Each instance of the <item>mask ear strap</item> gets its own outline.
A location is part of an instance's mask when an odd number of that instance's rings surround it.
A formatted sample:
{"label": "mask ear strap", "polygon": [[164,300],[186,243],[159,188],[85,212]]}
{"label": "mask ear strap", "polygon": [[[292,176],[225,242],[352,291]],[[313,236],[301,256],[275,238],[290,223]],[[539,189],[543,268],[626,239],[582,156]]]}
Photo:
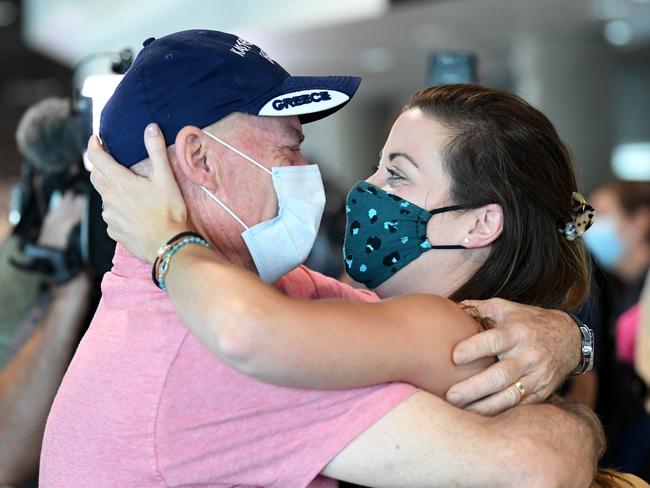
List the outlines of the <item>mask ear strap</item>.
{"label": "mask ear strap", "polygon": [[245,159],[258,167],[269,174],[273,174],[270,170],[259,163],[244,153],[228,143],[204,130],[203,131],[206,135],[214,140],[237,154],[241,157]]}
{"label": "mask ear strap", "polygon": [[432,245],[430,249],[445,250],[465,249],[467,249],[467,248],[461,245],[438,245],[434,246]]}
{"label": "mask ear strap", "polygon": [[430,215],[434,215],[447,212],[454,211],[464,210],[465,208],[464,206],[458,205],[454,205],[452,206],[448,206],[435,209],[429,211]]}
{"label": "mask ear strap", "polygon": [[[430,215],[434,215],[447,212],[463,210],[466,208],[460,205],[454,205],[452,206],[448,206],[435,209],[429,211]],[[468,249],[461,245],[435,245],[428,244],[430,245],[429,249],[447,250]]]}
{"label": "mask ear strap", "polygon": [[206,193],[216,202],[232,217],[245,229],[248,230],[249,228],[237,215],[222,202],[213,194],[208,190],[205,187],[201,186],[201,189]]}

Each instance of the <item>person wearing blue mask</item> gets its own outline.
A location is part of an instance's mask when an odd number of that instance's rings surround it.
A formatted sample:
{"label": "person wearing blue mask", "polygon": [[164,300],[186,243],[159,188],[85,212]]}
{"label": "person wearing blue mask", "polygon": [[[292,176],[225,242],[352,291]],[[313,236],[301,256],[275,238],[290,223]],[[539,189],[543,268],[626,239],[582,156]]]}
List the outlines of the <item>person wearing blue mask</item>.
{"label": "person wearing blue mask", "polygon": [[591,201],[599,216],[592,229],[585,237],[585,243],[598,264],[624,282],[630,282],[643,277],[650,265],[650,182],[623,182],[609,183],[593,191]]}
{"label": "person wearing blue mask", "polygon": [[611,440],[603,460],[607,465],[621,467],[630,472],[644,476],[650,476],[650,421],[644,406],[647,389],[645,383],[635,372],[632,366],[618,352],[625,340],[619,318],[628,315],[639,302],[650,265],[650,181],[614,181],[592,190],[590,200],[599,216],[585,238],[585,244],[598,266],[589,301],[582,315],[592,323],[598,339],[595,369],[585,376],[573,379],[572,390],[575,398],[592,407],[603,418],[607,436]]}
{"label": "person wearing blue mask", "polygon": [[[299,255],[285,240],[256,240],[263,247],[257,251],[245,233],[261,223],[246,217],[272,182],[278,199],[260,228],[277,225],[301,240],[310,235],[311,206],[320,201],[320,192],[290,190],[306,209],[305,215],[297,215],[273,175],[259,169],[275,166],[244,133],[208,128],[211,138],[195,127],[184,131],[193,134],[191,148],[171,151],[152,125],[144,139],[151,156],[149,178],[140,178],[118,165],[92,139],[93,181],[104,197],[109,232],[142,260],[154,262],[146,302],[164,300],[153,284],[167,291],[182,320],[218,359],[239,371],[207,375],[204,363],[177,358],[175,367],[185,372],[172,374],[166,386],[185,393],[165,400],[164,418],[177,414],[171,438],[178,442],[161,457],[172,474],[189,462],[220,452],[212,467],[215,483],[279,486],[316,486],[316,473],[369,486],[496,486],[512,482],[516,472],[503,464],[500,434],[474,437],[479,431],[465,423],[486,420],[454,407],[424,391],[402,392],[399,380],[418,385],[463,407],[468,399],[454,398],[454,383],[484,367],[489,359],[458,366],[451,364],[452,346],[481,328],[453,300],[501,297],[543,307],[574,307],[586,290],[586,269],[580,237],[589,222],[589,207],[577,193],[571,161],[551,124],[541,113],[513,95],[480,87],[463,85],[426,90],[415,95],[390,132],[376,174],[350,191],[345,260],[351,274],[367,281],[385,301],[369,304],[342,293],[287,297],[288,279],[304,276],[323,281],[301,265],[271,285],[237,266],[222,252],[223,242],[242,242],[242,255]],[[494,418],[499,426],[523,414],[527,431],[551,443],[554,459],[546,466],[547,453],[538,444],[527,454],[520,437],[515,458],[533,471],[522,476],[528,486],[586,486],[593,477],[599,428],[594,418],[584,411],[575,417],[549,405],[529,405],[545,398],[534,386],[534,364],[496,393],[479,377],[480,401],[470,409],[494,408],[505,396],[511,404],[526,403]],[[351,434],[338,417],[340,408],[363,417],[381,403],[395,401],[395,394],[407,395],[333,451],[330,433]],[[337,396],[391,381],[397,391],[384,391],[368,404],[351,409]],[[242,170],[267,178],[261,187],[242,181],[235,194],[226,181],[231,165],[217,166],[236,157]],[[211,202],[219,227],[197,226],[191,196],[198,192]],[[542,308],[511,305],[536,314],[548,335],[557,337],[554,322]],[[212,377],[218,386],[194,402],[194,391]],[[195,173],[187,182],[178,176],[183,159],[190,161]],[[480,120],[490,120],[492,130],[475,133],[464,131]],[[505,352],[500,369],[502,376],[519,360]],[[52,453],[60,427],[45,437]],[[512,338],[514,342],[536,340],[519,329],[523,336]],[[281,407],[276,398],[288,395],[295,399]],[[486,138],[481,144],[469,144],[470,135]],[[495,309],[504,310],[503,301],[487,302]],[[259,423],[259,413],[268,410],[268,422]],[[61,419],[63,402],[51,417]],[[76,368],[74,377],[93,374]],[[336,298],[340,300],[302,300],[294,298]],[[261,257],[247,263],[257,270]],[[246,461],[232,456],[239,451],[246,454]],[[185,444],[184,431],[193,441],[192,447]],[[288,264],[285,259],[276,259],[272,266]],[[91,362],[90,349],[79,354]],[[260,394],[275,390],[274,400]],[[574,450],[577,437],[587,442]],[[194,336],[181,348],[194,347]],[[252,381],[241,373],[274,385]],[[313,399],[323,397],[328,409]],[[523,132],[531,137],[509,139]],[[256,445],[247,442],[255,432]],[[163,332],[177,331],[178,323]],[[451,460],[460,453],[463,461]]]}

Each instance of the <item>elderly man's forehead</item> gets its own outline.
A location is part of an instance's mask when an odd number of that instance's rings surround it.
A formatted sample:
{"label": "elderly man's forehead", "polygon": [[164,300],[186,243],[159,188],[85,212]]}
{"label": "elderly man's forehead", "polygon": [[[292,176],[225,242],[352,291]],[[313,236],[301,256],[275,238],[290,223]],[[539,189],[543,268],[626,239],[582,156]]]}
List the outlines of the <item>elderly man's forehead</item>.
{"label": "elderly man's forehead", "polygon": [[304,138],[302,126],[298,117],[296,116],[292,116],[288,117],[259,117],[264,124],[275,131],[279,131],[283,136],[296,142],[301,142]]}

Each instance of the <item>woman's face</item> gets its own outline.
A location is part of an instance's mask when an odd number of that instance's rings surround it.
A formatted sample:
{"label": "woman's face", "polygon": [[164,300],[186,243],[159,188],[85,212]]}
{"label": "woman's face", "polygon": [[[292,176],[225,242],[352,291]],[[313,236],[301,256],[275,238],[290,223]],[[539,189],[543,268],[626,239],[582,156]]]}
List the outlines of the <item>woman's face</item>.
{"label": "woman's face", "polygon": [[443,169],[442,153],[450,136],[449,132],[438,122],[418,109],[410,109],[400,115],[394,124],[380,155],[380,160],[376,171],[367,181],[372,184],[428,210],[448,205],[449,180]]}
{"label": "woman's face", "polygon": [[[394,124],[381,153],[377,171],[366,181],[425,209],[430,210],[462,202],[450,202],[450,180],[444,169],[443,154],[451,135],[447,128],[417,108],[413,108],[402,113]],[[449,295],[470,277],[487,256],[481,249],[445,250],[432,249],[424,253],[375,289],[380,296],[392,296],[407,293],[429,292],[445,296]],[[455,211],[433,215],[427,226],[427,236],[431,245],[464,245],[476,215],[474,211]]]}

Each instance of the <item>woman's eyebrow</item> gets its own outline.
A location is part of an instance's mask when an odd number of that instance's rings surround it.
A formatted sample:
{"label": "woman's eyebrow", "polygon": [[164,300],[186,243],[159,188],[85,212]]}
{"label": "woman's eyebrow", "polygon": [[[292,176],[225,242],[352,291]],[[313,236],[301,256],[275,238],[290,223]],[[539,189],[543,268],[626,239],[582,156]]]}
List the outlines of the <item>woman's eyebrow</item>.
{"label": "woman's eyebrow", "polygon": [[389,161],[393,161],[394,159],[398,157],[402,157],[409,161],[412,164],[417,168],[419,169],[419,165],[408,155],[404,153],[398,152],[396,153],[390,153],[389,156]]}

